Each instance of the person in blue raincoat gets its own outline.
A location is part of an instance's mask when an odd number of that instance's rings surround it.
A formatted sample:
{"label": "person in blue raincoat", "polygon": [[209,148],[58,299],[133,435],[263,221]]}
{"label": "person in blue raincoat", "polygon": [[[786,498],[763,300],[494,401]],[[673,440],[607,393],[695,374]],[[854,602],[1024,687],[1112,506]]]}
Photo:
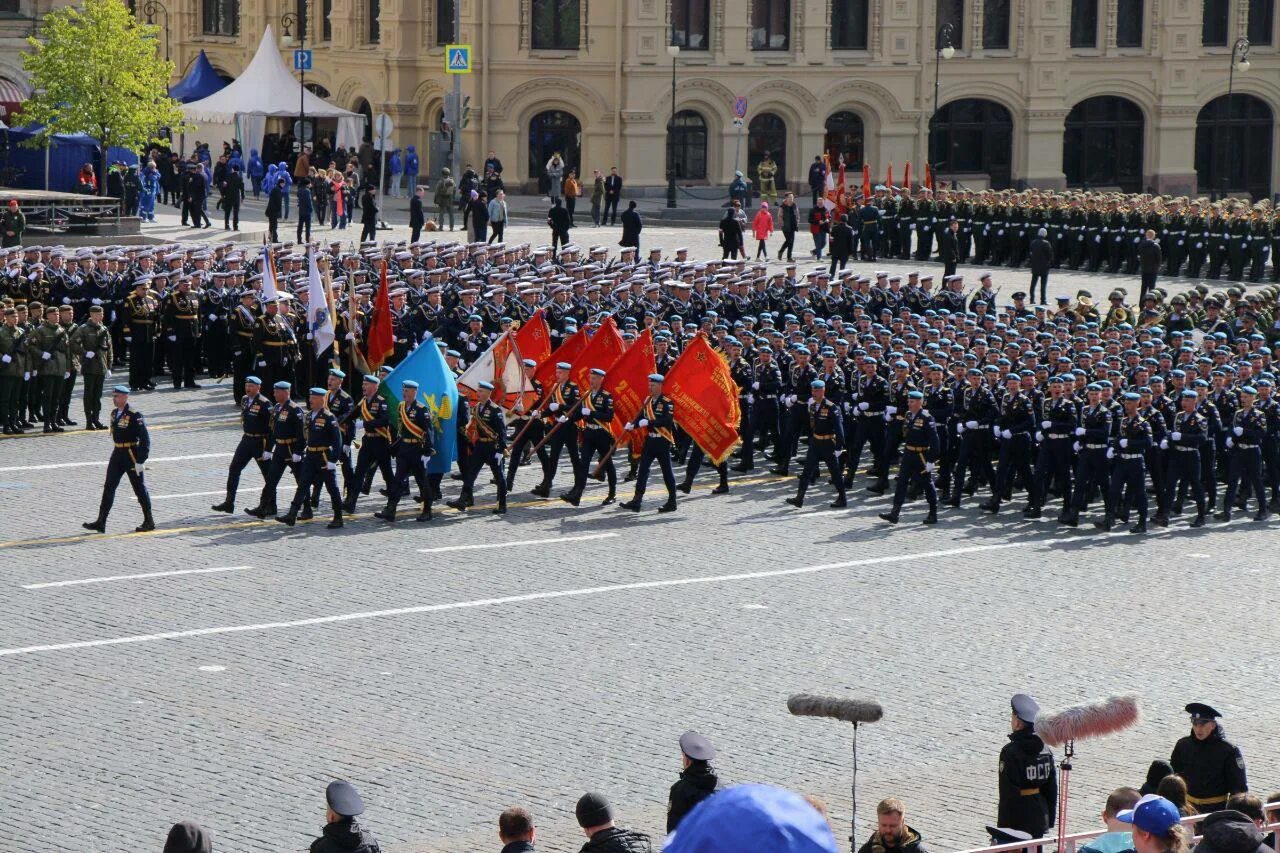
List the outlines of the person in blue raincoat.
{"label": "person in blue raincoat", "polygon": [[252,187],[254,198],[258,197],[263,188],[263,184],[266,172],[266,167],[257,149],[251,149],[247,168],[246,172]]}
{"label": "person in blue raincoat", "polygon": [[391,193],[392,197],[398,198],[403,196],[402,177],[403,179],[403,163],[400,148],[395,148],[389,157],[388,166],[390,177]]}
{"label": "person in blue raincoat", "polygon": [[406,182],[409,189],[409,195],[412,196],[414,188],[417,186],[420,169],[420,161],[414,145],[408,145],[406,151],[404,162],[404,170],[406,178]]}
{"label": "person in blue raincoat", "polygon": [[154,161],[148,160],[140,173],[139,216],[142,221],[151,222],[155,221],[154,211],[157,197],[161,188],[160,175]]}
{"label": "person in blue raincoat", "polygon": [[265,174],[261,181],[257,182],[263,193],[270,193],[275,187],[278,168],[275,164],[270,164],[266,169]]}
{"label": "person in blue raincoat", "polygon": [[285,179],[283,213],[283,218],[287,220],[290,216],[290,192],[294,183],[293,178],[287,163],[282,161],[277,166],[277,179],[281,178]]}

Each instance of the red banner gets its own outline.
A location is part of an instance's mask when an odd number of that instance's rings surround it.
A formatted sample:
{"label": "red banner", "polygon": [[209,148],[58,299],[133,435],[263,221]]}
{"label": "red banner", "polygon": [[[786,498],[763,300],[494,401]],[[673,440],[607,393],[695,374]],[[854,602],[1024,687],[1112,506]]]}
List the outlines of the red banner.
{"label": "red banner", "polygon": [[893,183],[893,165],[891,160],[888,165],[886,178],[885,179],[885,187],[888,189],[892,189]]}
{"label": "red banner", "polygon": [[717,465],[724,461],[740,441],[738,429],[740,419],[739,388],[732,378],[728,365],[712,348],[704,334],[698,333],[665,376],[664,392],[675,403],[675,420]]}
{"label": "red banner", "polygon": [[592,336],[589,341],[572,363],[570,378],[582,391],[588,387],[588,376],[592,368],[600,368],[607,371],[619,358],[625,350],[625,345],[612,316],[608,316]]}
{"label": "red banner", "polygon": [[620,438],[625,424],[634,420],[648,394],[648,376],[656,371],[655,355],[651,328],[645,328],[627,350],[609,369],[604,379],[603,386],[613,396],[615,417],[610,427],[616,440]]}
{"label": "red banner", "polygon": [[871,198],[872,193],[869,164],[864,164],[863,169],[863,180],[862,191],[864,200]]}
{"label": "red banner", "polygon": [[908,160],[905,165],[903,180],[903,189],[910,191],[910,176],[911,164]]}
{"label": "red banner", "polygon": [[551,342],[549,328],[540,308],[517,330],[514,336],[515,344],[520,354],[521,359],[533,359],[539,368],[551,357]]}
{"label": "red banner", "polygon": [[924,181],[922,187],[923,188],[933,189],[934,181],[934,177],[932,173],[931,164],[926,161],[924,169]]}
{"label": "red banner", "polygon": [[394,351],[394,334],[389,301],[389,287],[387,269],[387,263],[384,258],[381,264],[379,285],[375,295],[367,342],[367,361],[370,368],[376,371]]}
{"label": "red banner", "polygon": [[546,361],[540,364],[535,374],[535,378],[546,389],[555,382],[555,374],[556,364],[560,362],[572,363],[588,342],[585,326],[563,342],[553,351]]}

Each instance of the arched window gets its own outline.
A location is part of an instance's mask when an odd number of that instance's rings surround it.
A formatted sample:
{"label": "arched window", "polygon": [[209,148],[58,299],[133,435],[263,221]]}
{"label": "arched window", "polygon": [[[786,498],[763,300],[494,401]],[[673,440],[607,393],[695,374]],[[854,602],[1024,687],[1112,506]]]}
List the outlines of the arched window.
{"label": "arched window", "polygon": [[1138,192],[1142,188],[1144,129],[1144,119],[1140,108],[1133,102],[1121,97],[1100,96],[1081,101],[1071,110],[1065,122],[1063,164],[1068,186],[1117,186],[1125,192]]}
{"label": "arched window", "polygon": [[531,45],[533,49],[565,50],[572,51],[578,50],[580,45],[580,0],[532,0]]}
{"label": "arched window", "polygon": [[1248,192],[1256,199],[1268,196],[1271,191],[1273,112],[1266,102],[1255,96],[1246,94],[1217,97],[1202,108],[1197,118],[1195,160],[1199,189],[1202,194],[1225,191],[1231,193]]}
{"label": "arched window", "polygon": [[239,0],[202,0],[202,22],[204,35],[225,36],[236,36],[239,32],[239,21],[240,15]]}
{"label": "arched window", "polygon": [[329,90],[321,84],[313,82],[307,82],[304,87],[319,97],[327,99],[331,97]]}
{"label": "arched window", "polygon": [[989,176],[991,187],[998,189],[1007,188],[1011,182],[1013,124],[1010,112],[998,102],[982,99],[963,99],[946,104],[937,111],[931,124],[930,143],[930,158],[935,176],[942,173],[953,174],[984,173]]}
{"label": "arched window", "polygon": [[987,50],[1007,50],[1010,45],[1010,0],[986,0],[983,7],[983,48]]}
{"label": "arched window", "polygon": [[671,42],[686,50],[697,50],[704,51],[709,49],[710,21],[709,0],[671,0]]}
{"label": "arched window", "polygon": [[364,117],[363,128],[363,140],[367,142],[372,142],[372,112],[371,107],[368,101],[361,98],[353,109]]}
{"label": "arched window", "polygon": [[842,154],[847,169],[861,169],[864,158],[864,127],[862,119],[856,113],[849,111],[840,111],[829,116],[825,123],[825,131],[824,150],[828,155],[833,169],[838,168],[839,159]]}
{"label": "arched window", "polygon": [[565,174],[571,169],[580,169],[581,151],[581,124],[576,116],[564,110],[549,110],[537,114],[530,120],[528,154],[528,176],[531,181],[537,181],[540,193],[546,193],[549,188],[545,168],[554,153],[559,153],[565,164]]}
{"label": "arched window", "polygon": [[1229,10],[1230,0],[1203,0],[1202,37],[1202,45],[1207,46],[1226,46],[1227,42],[1229,22]]}
{"label": "arched window", "polygon": [[787,130],[785,121],[777,114],[767,112],[759,114],[752,118],[748,126],[748,159],[746,175],[758,187],[757,168],[767,152],[777,166],[776,186],[781,187],[786,185],[786,164]]}
{"label": "arched window", "polygon": [[833,0],[831,11],[831,46],[833,50],[867,50],[869,45],[868,35],[869,29],[869,15],[868,0]]}
{"label": "arched window", "polygon": [[790,46],[790,30],[791,4],[790,0],[751,0],[751,46],[753,50],[765,51],[770,50],[788,50]]}
{"label": "arched window", "polygon": [[707,178],[707,123],[701,114],[692,110],[683,110],[676,113],[671,133],[672,161],[676,179],[701,180]]}
{"label": "arched window", "polygon": [[1269,45],[1273,44],[1274,18],[1274,0],[1250,0],[1247,27],[1247,39],[1254,45]]}
{"label": "arched window", "polygon": [[1070,30],[1070,47],[1090,49],[1098,47],[1098,0],[1072,0],[1071,5]]}

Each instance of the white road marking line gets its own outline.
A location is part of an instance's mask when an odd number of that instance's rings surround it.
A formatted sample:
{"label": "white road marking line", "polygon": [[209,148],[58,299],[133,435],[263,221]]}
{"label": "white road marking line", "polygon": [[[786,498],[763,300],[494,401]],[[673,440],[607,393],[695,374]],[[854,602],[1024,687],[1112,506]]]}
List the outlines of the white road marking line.
{"label": "white road marking line", "polygon": [[558,590],[473,600],[349,613],[264,623],[221,626],[52,644],[46,644],[0,649],[0,658],[38,653],[156,642],[166,640],[234,634],[363,621],[401,616],[454,611],[638,590],[644,590],[796,576],[841,569],[1005,550],[1037,545],[1055,540],[1044,539],[964,547],[918,553],[899,554],[798,568],[626,583],[566,590]]}
{"label": "white road marking line", "polygon": [[[0,467],[0,472],[33,471],[62,469],[82,467],[103,467],[108,463],[105,455],[102,459],[90,461],[59,463],[39,465]],[[149,466],[154,463],[230,457],[233,453],[227,452],[210,453],[165,457],[150,457],[144,465]]]}
{"label": "white road marking line", "polygon": [[22,589],[33,590],[105,583],[132,580],[202,574],[220,573],[238,571],[253,568],[248,565],[176,570],[146,573],[106,576],[82,579],[38,583],[23,585]]}
{"label": "white road marking line", "polygon": [[549,544],[606,539],[616,537],[620,534],[614,532],[601,533],[532,540],[522,540],[488,543],[455,545],[418,549],[418,552],[426,554],[511,547],[516,546]]}
{"label": "white road marking line", "polygon": [[153,501],[159,500],[178,499],[195,497],[224,495],[226,491],[221,490],[217,491],[206,491],[186,493],[162,495],[151,495]]}

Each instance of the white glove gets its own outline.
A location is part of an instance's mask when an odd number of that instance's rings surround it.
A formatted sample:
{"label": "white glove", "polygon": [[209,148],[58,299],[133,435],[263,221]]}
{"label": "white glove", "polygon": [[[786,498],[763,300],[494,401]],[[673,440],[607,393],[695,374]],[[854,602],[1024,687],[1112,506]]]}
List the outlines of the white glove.
{"label": "white glove", "polygon": [[24,382],[29,380],[31,375],[29,371],[23,373],[23,378]]}
{"label": "white glove", "polygon": [[218,319],[218,315],[213,313],[207,315],[209,321],[214,322]]}
{"label": "white glove", "polygon": [[42,360],[50,360],[52,356],[51,352],[46,351],[42,351],[41,358],[42,356]]}
{"label": "white glove", "polygon": [[347,456],[351,456],[351,445],[343,445],[343,454]]}
{"label": "white glove", "polygon": [[494,457],[494,461],[500,465],[504,457],[502,452],[495,452]]}
{"label": "white glove", "polygon": [[425,468],[429,463],[430,457],[425,455],[421,457],[422,464]]}
{"label": "white glove", "polygon": [[470,351],[474,351],[478,348],[474,342],[469,342],[467,345],[467,349]]}
{"label": "white glove", "polygon": [[267,451],[261,455],[260,459],[265,462],[271,460],[273,455],[271,451]]}
{"label": "white glove", "polygon": [[992,427],[993,434],[997,437],[1000,437],[1001,433],[1000,426],[993,424]]}
{"label": "white glove", "polygon": [[560,416],[556,419],[557,423],[563,424],[569,420],[566,416]]}
{"label": "white glove", "polygon": [[175,335],[170,335],[166,338],[171,342],[176,342],[177,340],[177,336]]}
{"label": "white glove", "polygon": [[1072,446],[1074,452],[1079,452],[1082,446],[1080,442],[1074,442]]}
{"label": "white glove", "polygon": [[69,379],[71,375],[72,374],[68,371],[64,373],[64,379]]}
{"label": "white glove", "polygon": [[345,333],[344,339],[349,340],[354,340],[356,335],[352,332]]}
{"label": "white glove", "polygon": [[861,411],[867,411],[869,408],[869,402],[863,401],[858,404],[858,409]]}
{"label": "white glove", "polygon": [[591,409],[585,406],[581,410],[581,415],[588,417],[591,415]]}
{"label": "white glove", "polygon": [[1176,442],[1181,440],[1182,436],[1180,432],[1175,431],[1170,434],[1171,439]]}
{"label": "white glove", "polygon": [[980,425],[978,421],[974,420],[969,420],[964,423],[964,426],[968,429],[978,429]]}
{"label": "white glove", "polygon": [[794,394],[788,396],[788,405],[794,405],[798,400],[798,396]]}
{"label": "white glove", "polygon": [[1242,427],[1238,426],[1233,428],[1233,433],[1237,436],[1242,436],[1244,431]]}
{"label": "white glove", "polygon": [[327,462],[325,466],[327,470],[336,470],[336,462]]}
{"label": "white glove", "polygon": [[754,395],[749,393],[747,396],[747,401],[749,404],[754,403]]}
{"label": "white glove", "polygon": [[137,464],[133,466],[133,470],[139,475],[143,474],[144,470],[144,466],[141,464]]}
{"label": "white glove", "polygon": [[965,423],[958,423],[956,428],[958,435],[964,433],[966,429]]}
{"label": "white glove", "polygon": [[2,356],[0,356],[0,361],[7,364],[12,362],[12,358],[9,354],[5,354]]}
{"label": "white glove", "polygon": [[1225,442],[1225,446],[1229,448],[1233,447],[1234,443],[1233,438],[1228,437]]}
{"label": "white glove", "polygon": [[1037,431],[1035,434],[1035,440],[1038,442],[1043,442],[1044,436],[1043,432]]}
{"label": "white glove", "polygon": [[1010,440],[1012,438],[1012,434],[1010,430],[1006,429],[1001,432],[1001,437],[1006,440]]}
{"label": "white glove", "polygon": [[256,363],[260,366],[264,367],[267,365],[266,364],[265,360],[260,360]]}
{"label": "white glove", "polygon": [[752,386],[753,390],[759,390],[761,384],[757,381],[752,383]]}
{"label": "white glove", "polygon": [[1121,438],[1119,441],[1119,446],[1122,448],[1128,448],[1128,438]]}
{"label": "white glove", "polygon": [[928,462],[924,465],[926,473],[933,473],[935,469],[935,463],[931,462]]}
{"label": "white glove", "polygon": [[301,461],[301,455],[297,454],[291,454],[291,462],[297,463]]}
{"label": "white glove", "polygon": [[646,419],[640,419],[637,423],[637,425],[643,428],[649,426],[649,421]]}
{"label": "white glove", "polygon": [[1083,427],[1077,427],[1075,430],[1075,435],[1082,438],[1086,433],[1086,429]]}
{"label": "white glove", "polygon": [[93,359],[96,355],[96,351],[85,351],[83,355],[84,359]]}
{"label": "white glove", "polygon": [[130,337],[132,336],[124,336],[123,340],[127,343],[131,343],[132,338]]}
{"label": "white glove", "polygon": [[1045,430],[1052,428],[1052,421],[1048,420],[1041,421],[1041,428]]}
{"label": "white glove", "polygon": [[1106,453],[1106,459],[1113,459],[1115,455],[1114,449],[1109,447]]}
{"label": "white glove", "polygon": [[1169,446],[1169,443],[1167,439],[1160,441],[1160,449],[1167,450]]}
{"label": "white glove", "polygon": [[551,412],[556,412],[560,408],[560,404],[553,402],[548,407]]}
{"label": "white glove", "polygon": [[893,416],[897,411],[897,407],[893,406],[886,406],[885,411],[886,415]]}
{"label": "white glove", "polygon": [[102,300],[98,298],[94,298],[91,300],[91,304],[96,305],[100,305],[102,304]]}
{"label": "white glove", "polygon": [[[309,332],[308,332],[306,336],[307,341],[308,340],[313,340],[313,333]],[[170,339],[173,340],[173,338]]]}
{"label": "white glove", "polygon": [[629,422],[624,425],[624,431],[632,431],[635,427],[635,423]]}
{"label": "white glove", "polygon": [[62,304],[67,305],[71,303],[71,301],[69,297],[63,297],[62,302]]}
{"label": "white glove", "polygon": [[530,414],[532,418],[538,418],[542,415],[541,410],[534,409]]}

